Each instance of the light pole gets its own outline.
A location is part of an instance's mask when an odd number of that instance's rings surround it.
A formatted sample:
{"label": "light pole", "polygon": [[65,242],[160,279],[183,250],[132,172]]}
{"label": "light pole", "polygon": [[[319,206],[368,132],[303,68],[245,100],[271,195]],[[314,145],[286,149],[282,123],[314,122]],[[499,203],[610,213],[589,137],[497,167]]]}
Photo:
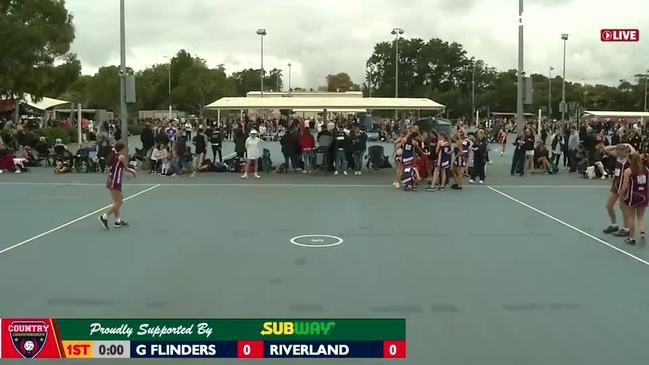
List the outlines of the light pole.
{"label": "light pole", "polygon": [[555,68],[551,66],[549,66],[549,74],[548,78],[549,82],[548,103],[548,122],[550,121],[552,114],[552,72]]}
{"label": "light pole", "polygon": [[391,34],[396,36],[395,37],[395,98],[398,98],[398,81],[399,73],[398,75],[399,63],[399,50],[398,46],[400,35],[404,34],[404,30],[401,28],[393,28]]}
{"label": "light pole", "polygon": [[516,112],[518,131],[522,130],[524,123],[524,110],[523,97],[524,89],[523,84],[524,62],[524,36],[523,13],[524,3],[523,5],[523,0],[519,0],[519,18],[518,61],[517,84],[517,108]]}
{"label": "light pole", "polygon": [[128,115],[127,104],[126,87],[127,82],[126,65],[126,56],[125,13],[125,0],[120,0],[120,105],[121,129],[121,140],[124,144],[127,155],[128,155]]}
{"label": "light pole", "polygon": [[643,111],[648,111],[647,106],[648,89],[649,69],[648,69],[646,74],[638,74],[634,76],[638,78],[644,78],[645,83],[644,94],[644,104]]}
{"label": "light pole", "polygon": [[473,63],[472,76],[472,115],[470,120],[476,122],[478,122],[474,120],[475,112],[475,77],[476,65],[477,64]]}
{"label": "light pole", "polygon": [[288,63],[289,72],[288,73],[288,87],[289,95],[290,95],[292,91],[291,86],[291,63]]}
{"label": "light pole", "polygon": [[565,95],[566,87],[566,45],[568,38],[569,34],[565,33],[560,37],[563,41],[564,45],[563,50],[563,66],[562,87],[562,91],[561,114],[561,119],[563,123],[565,121],[566,105]]}
{"label": "light pole", "polygon": [[172,89],[171,85],[171,72],[172,58],[167,56],[164,56],[165,59],[169,59],[168,74],[168,104],[169,114],[168,118],[170,122],[171,121],[173,117],[173,110],[171,98],[171,93]]}
{"label": "light pole", "polygon": [[260,87],[261,96],[263,99],[264,93],[264,67],[263,58],[264,54],[263,49],[263,39],[266,34],[267,36],[267,33],[265,29],[259,29],[255,32],[260,36],[261,44],[261,69],[260,82],[261,86]]}

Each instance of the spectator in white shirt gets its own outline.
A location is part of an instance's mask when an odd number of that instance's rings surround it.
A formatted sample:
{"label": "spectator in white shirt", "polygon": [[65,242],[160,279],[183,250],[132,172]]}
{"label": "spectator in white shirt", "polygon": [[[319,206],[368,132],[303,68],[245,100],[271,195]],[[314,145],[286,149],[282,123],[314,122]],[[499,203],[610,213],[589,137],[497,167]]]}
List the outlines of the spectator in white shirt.
{"label": "spectator in white shirt", "polygon": [[255,178],[259,179],[261,178],[258,174],[258,161],[261,156],[261,140],[258,136],[258,132],[253,128],[245,142],[247,154],[247,158],[244,170],[244,174],[240,177],[243,179],[247,179],[247,174],[251,164],[254,166]]}

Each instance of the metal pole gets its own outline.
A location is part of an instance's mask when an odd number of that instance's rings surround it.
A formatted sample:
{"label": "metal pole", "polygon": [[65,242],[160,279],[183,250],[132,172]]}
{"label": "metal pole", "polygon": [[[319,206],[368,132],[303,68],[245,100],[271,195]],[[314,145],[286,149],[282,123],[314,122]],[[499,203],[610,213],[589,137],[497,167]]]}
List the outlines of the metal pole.
{"label": "metal pole", "polygon": [[644,111],[647,111],[647,79],[649,79],[649,70],[647,70],[647,74],[644,77]]}
{"label": "metal pole", "polygon": [[264,36],[260,34],[261,40],[261,96],[263,99],[264,95]]}
{"label": "metal pole", "polygon": [[[475,76],[476,66],[474,62],[473,66],[472,75],[472,117],[476,114],[475,105]],[[477,126],[477,117],[474,121]]]}
{"label": "metal pole", "polygon": [[562,87],[562,102],[561,119],[563,123],[565,121],[566,103],[565,98],[566,84],[565,80],[566,74],[566,49],[567,37],[564,37],[563,61],[563,66]]}
{"label": "metal pole", "polygon": [[82,142],[82,127],[81,123],[82,115],[82,105],[79,101],[78,106],[78,119],[77,123],[78,139],[79,146],[81,146]]}
{"label": "metal pole", "polygon": [[518,52],[518,64],[517,87],[517,123],[519,131],[522,130],[524,123],[524,114],[523,95],[524,91],[523,86],[524,59],[523,43],[524,39],[523,16],[523,0],[519,0],[519,29]]}
{"label": "metal pole", "polygon": [[549,81],[549,85],[548,102],[548,122],[550,121],[552,113],[552,73],[553,67],[550,66],[549,69],[549,78],[548,76]]}
{"label": "metal pole", "polygon": [[395,41],[396,46],[395,49],[396,49],[395,56],[395,98],[398,98],[398,83],[399,55],[399,50],[398,46],[399,40],[399,34],[397,33]]}
{"label": "metal pole", "polygon": [[169,120],[170,122],[173,117],[173,110],[171,98],[171,93],[172,89],[171,84],[171,67],[172,63],[171,58],[169,64],[168,84],[168,88],[169,108]]}
{"label": "metal pole", "polygon": [[289,95],[290,95],[292,91],[291,86],[291,63],[288,64],[289,70],[288,81]]}
{"label": "metal pole", "polygon": [[121,140],[125,146],[125,150],[128,156],[128,114],[126,98],[126,50],[125,9],[125,4],[124,0],[120,0],[120,50],[121,54],[120,73],[120,83],[121,87],[120,104],[121,126]]}

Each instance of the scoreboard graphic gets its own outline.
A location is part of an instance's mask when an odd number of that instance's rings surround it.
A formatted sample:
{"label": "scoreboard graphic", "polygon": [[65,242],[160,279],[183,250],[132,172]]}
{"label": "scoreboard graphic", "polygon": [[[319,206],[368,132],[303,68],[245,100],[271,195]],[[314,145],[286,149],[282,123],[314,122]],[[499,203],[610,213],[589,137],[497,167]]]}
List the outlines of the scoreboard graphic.
{"label": "scoreboard graphic", "polygon": [[122,359],[127,358],[243,358],[247,359],[282,358],[406,358],[406,332],[405,319],[57,319],[48,318],[44,319],[0,319],[0,359],[28,358],[73,358],[77,359],[108,358]]}

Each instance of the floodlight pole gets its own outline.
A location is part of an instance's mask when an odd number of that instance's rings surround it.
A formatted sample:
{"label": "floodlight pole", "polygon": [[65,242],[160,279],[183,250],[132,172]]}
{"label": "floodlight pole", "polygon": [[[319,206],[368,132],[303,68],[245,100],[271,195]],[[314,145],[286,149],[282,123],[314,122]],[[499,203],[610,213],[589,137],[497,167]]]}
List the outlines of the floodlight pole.
{"label": "floodlight pole", "polygon": [[524,0],[519,0],[519,18],[518,61],[517,84],[517,106],[516,115],[518,130],[522,130],[524,123],[524,108],[523,99],[524,87],[523,83],[524,61],[524,35],[523,14]]}
{"label": "floodlight pole", "polygon": [[128,114],[126,94],[126,52],[125,7],[125,0],[120,0],[120,60],[121,58],[120,67],[120,85],[121,89],[120,96],[121,134],[121,139],[125,146],[126,153],[128,154]]}

